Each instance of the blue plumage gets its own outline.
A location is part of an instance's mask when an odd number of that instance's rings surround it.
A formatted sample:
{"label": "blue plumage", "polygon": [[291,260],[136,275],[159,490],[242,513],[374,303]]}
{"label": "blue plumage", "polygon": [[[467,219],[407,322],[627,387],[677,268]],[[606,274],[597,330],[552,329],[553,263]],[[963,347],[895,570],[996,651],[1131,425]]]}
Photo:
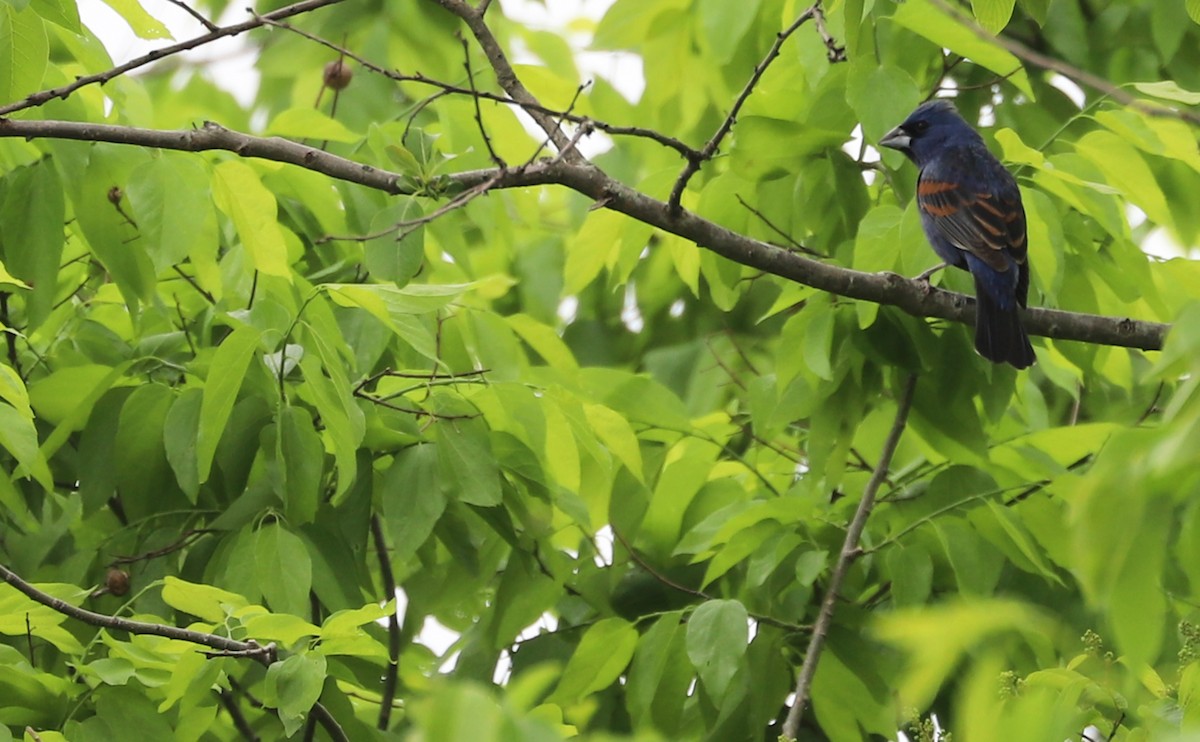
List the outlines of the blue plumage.
{"label": "blue plumage", "polygon": [[886,135],[879,143],[905,153],[919,168],[917,196],[923,228],[935,252],[948,264],[969,271],[974,278],[977,304],[975,346],[980,355],[996,363],[1008,363],[1019,369],[1032,365],[1036,358],[1019,316],[1019,307],[1025,307],[1029,283],[1025,214],[1016,180],[987,149],[978,133],[961,118],[951,103],[942,99],[923,103],[905,121]]}

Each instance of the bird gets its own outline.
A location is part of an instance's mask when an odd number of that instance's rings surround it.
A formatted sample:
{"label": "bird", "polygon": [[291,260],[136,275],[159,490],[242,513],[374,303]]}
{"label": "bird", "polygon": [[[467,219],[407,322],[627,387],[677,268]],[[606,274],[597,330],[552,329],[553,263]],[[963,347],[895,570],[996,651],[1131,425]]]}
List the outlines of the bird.
{"label": "bird", "polygon": [[918,168],[917,201],[923,230],[935,253],[948,265],[969,271],[973,277],[976,293],[975,349],[981,356],[997,364],[1007,363],[1020,370],[1029,367],[1037,360],[1018,311],[1026,306],[1030,274],[1025,213],[1016,179],[987,148],[980,134],[964,120],[949,100],[935,99],[921,104],[899,125],[882,137],[880,145],[903,152]]}

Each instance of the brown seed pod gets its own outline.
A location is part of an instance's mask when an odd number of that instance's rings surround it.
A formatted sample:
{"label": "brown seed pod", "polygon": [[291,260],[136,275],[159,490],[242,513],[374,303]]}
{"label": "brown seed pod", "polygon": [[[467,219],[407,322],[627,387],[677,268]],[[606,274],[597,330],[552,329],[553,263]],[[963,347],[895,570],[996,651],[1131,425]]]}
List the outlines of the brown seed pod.
{"label": "brown seed pod", "polygon": [[328,87],[334,90],[341,90],[346,88],[350,83],[353,76],[353,72],[347,64],[341,60],[336,60],[325,65],[323,75],[324,84]]}
{"label": "brown seed pod", "polygon": [[127,571],[114,567],[110,567],[107,572],[105,583],[108,592],[115,596],[124,596],[129,592],[130,586],[130,576]]}

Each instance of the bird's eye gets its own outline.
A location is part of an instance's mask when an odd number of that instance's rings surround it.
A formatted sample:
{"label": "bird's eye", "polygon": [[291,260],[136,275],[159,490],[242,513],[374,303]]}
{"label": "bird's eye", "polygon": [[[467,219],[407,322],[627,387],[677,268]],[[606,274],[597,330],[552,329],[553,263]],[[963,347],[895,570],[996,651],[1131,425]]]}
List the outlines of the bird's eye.
{"label": "bird's eye", "polygon": [[920,134],[924,132],[928,129],[929,125],[928,121],[922,120],[917,120],[911,125],[911,129],[913,134]]}

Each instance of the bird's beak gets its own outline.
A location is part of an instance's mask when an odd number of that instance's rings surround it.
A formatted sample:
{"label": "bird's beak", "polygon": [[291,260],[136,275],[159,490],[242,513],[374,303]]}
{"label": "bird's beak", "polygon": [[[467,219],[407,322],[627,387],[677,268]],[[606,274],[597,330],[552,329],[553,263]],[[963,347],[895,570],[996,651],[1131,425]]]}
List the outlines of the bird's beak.
{"label": "bird's beak", "polygon": [[909,149],[911,141],[910,135],[898,126],[887,133],[880,141],[880,145],[886,147],[902,151],[905,151]]}

